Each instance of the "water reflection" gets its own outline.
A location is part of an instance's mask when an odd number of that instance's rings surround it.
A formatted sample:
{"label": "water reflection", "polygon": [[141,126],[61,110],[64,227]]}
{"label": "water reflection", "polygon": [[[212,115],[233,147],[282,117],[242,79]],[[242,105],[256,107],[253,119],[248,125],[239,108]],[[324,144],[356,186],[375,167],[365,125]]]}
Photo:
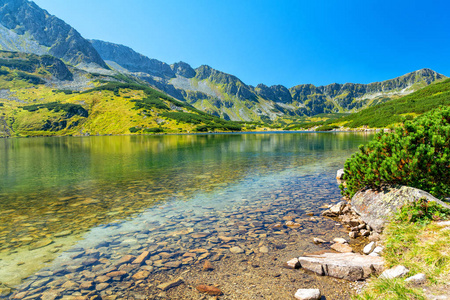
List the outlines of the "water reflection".
{"label": "water reflection", "polygon": [[[163,136],[66,137],[62,138],[7,139],[0,141],[0,163],[3,167],[0,172],[0,254],[13,256],[3,256],[3,263],[16,254],[46,247],[46,243],[56,244],[66,238],[60,249],[65,249],[72,245],[91,228],[131,218],[147,209],[147,213],[157,217],[162,211],[148,209],[157,203],[190,201],[176,209],[186,210],[191,206],[217,202],[230,204],[227,200],[240,199],[246,192],[251,191],[247,198],[260,192],[267,192],[280,182],[289,177],[333,170],[343,162],[361,143],[365,143],[371,136],[347,133],[294,133],[288,134],[193,135]],[[57,254],[44,258],[50,261]],[[219,193],[227,193],[227,198],[221,197]],[[318,190],[315,200],[322,197]],[[303,181],[298,188],[302,190]]]}

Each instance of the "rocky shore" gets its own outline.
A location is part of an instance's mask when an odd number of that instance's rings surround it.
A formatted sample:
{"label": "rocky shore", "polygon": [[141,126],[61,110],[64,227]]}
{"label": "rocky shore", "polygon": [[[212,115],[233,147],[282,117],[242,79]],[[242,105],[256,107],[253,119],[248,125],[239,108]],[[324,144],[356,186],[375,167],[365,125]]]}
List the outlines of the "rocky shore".
{"label": "rocky shore", "polygon": [[[34,274],[14,289],[1,287],[2,297],[12,299],[206,299],[214,296],[223,299],[290,299],[299,287],[313,289],[318,288],[331,299],[348,299],[359,289],[359,284],[329,277],[318,277],[310,271],[290,269],[285,266],[286,260],[308,253],[327,250],[328,244],[315,243],[313,236],[330,242],[335,238],[346,238],[348,232],[334,221],[320,216],[321,211],[329,207],[320,205],[325,199],[338,202],[340,198],[335,194],[336,184],[331,182],[319,182],[311,175],[308,189],[298,189],[290,182],[285,182],[281,188],[270,193],[258,195],[259,200],[236,199],[232,206],[223,208],[201,206],[187,211],[180,202],[167,203],[132,220],[133,225],[126,222],[103,227],[91,233],[93,237],[85,236],[85,240],[63,253],[47,267]],[[365,238],[361,237],[349,243],[357,249]],[[38,249],[53,251],[57,245],[50,243]],[[314,200],[310,190],[320,191],[321,200]],[[148,221],[153,218],[150,214],[166,216],[159,221]]]}

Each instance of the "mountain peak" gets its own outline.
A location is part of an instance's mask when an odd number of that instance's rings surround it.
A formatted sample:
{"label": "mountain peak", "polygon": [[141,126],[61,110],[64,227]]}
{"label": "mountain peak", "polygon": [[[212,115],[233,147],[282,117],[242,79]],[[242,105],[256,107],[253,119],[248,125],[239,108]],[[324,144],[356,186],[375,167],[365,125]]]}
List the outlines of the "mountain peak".
{"label": "mountain peak", "polygon": [[[8,45],[2,44],[3,50],[8,50],[15,51],[23,48],[22,43],[25,42],[38,44],[44,46],[48,54],[58,57],[71,64],[76,65],[83,63],[88,64],[94,63],[103,68],[108,69],[105,63],[89,42],[82,37],[75,29],[60,19],[50,14],[36,5],[35,3],[25,0],[0,0],[0,24],[12,33],[11,36],[20,36],[20,39],[14,39],[10,40]],[[33,47],[24,47],[27,51],[37,54],[42,54],[42,48],[35,52]]]}

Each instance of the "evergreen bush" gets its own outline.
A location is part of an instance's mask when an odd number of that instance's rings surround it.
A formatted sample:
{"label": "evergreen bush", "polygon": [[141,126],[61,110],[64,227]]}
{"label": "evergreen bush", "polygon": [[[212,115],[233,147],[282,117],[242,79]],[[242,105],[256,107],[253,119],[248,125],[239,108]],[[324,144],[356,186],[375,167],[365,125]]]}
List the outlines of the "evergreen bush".
{"label": "evergreen bush", "polygon": [[345,162],[344,177],[346,181],[346,188],[341,185],[342,194],[351,197],[359,190],[367,186],[374,189],[379,188],[384,184],[398,184],[410,186],[424,190],[439,198],[450,195],[450,106],[438,108],[420,116],[413,120],[406,121],[402,127],[396,127],[394,132],[379,132],[367,146],[359,146],[360,152],[356,153]]}

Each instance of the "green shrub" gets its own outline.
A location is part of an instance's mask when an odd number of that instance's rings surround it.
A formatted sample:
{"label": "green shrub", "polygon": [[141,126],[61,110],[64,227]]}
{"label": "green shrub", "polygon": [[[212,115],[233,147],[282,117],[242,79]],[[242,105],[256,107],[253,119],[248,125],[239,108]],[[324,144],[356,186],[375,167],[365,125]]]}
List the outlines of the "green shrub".
{"label": "green shrub", "polygon": [[57,112],[62,111],[67,112],[66,117],[70,118],[75,115],[78,115],[84,117],[88,117],[88,111],[85,110],[81,105],[68,103],[48,102],[50,103],[37,104],[22,106],[21,108],[30,112],[33,112],[42,109],[48,109],[49,111],[53,111]]}
{"label": "green shrub", "polygon": [[149,133],[157,133],[164,132],[164,130],[162,128],[158,127],[154,127],[152,128],[148,128],[144,129],[144,132]]}
{"label": "green shrub", "polygon": [[389,133],[379,132],[367,146],[360,146],[360,151],[346,161],[344,178],[346,182],[346,189],[341,185],[342,193],[347,196],[352,197],[357,191],[366,186],[373,188],[379,188],[384,184],[400,184],[418,188],[429,192],[433,195],[440,198],[450,195],[450,107],[441,107],[422,115],[411,121],[406,121],[403,127],[396,127],[394,132]]}
{"label": "green shrub", "polygon": [[141,131],[141,128],[134,127],[130,127],[132,128],[129,128],[130,133],[135,133]]}
{"label": "green shrub", "polygon": [[339,126],[335,125],[323,125],[318,127],[314,130],[317,131],[330,131],[334,129],[339,128]]}
{"label": "green shrub", "polygon": [[412,202],[408,204],[403,206],[400,211],[396,215],[396,220],[401,222],[414,223],[427,224],[433,221],[437,221],[450,218],[450,210],[442,206],[435,202],[428,202],[424,197],[415,202]]}

